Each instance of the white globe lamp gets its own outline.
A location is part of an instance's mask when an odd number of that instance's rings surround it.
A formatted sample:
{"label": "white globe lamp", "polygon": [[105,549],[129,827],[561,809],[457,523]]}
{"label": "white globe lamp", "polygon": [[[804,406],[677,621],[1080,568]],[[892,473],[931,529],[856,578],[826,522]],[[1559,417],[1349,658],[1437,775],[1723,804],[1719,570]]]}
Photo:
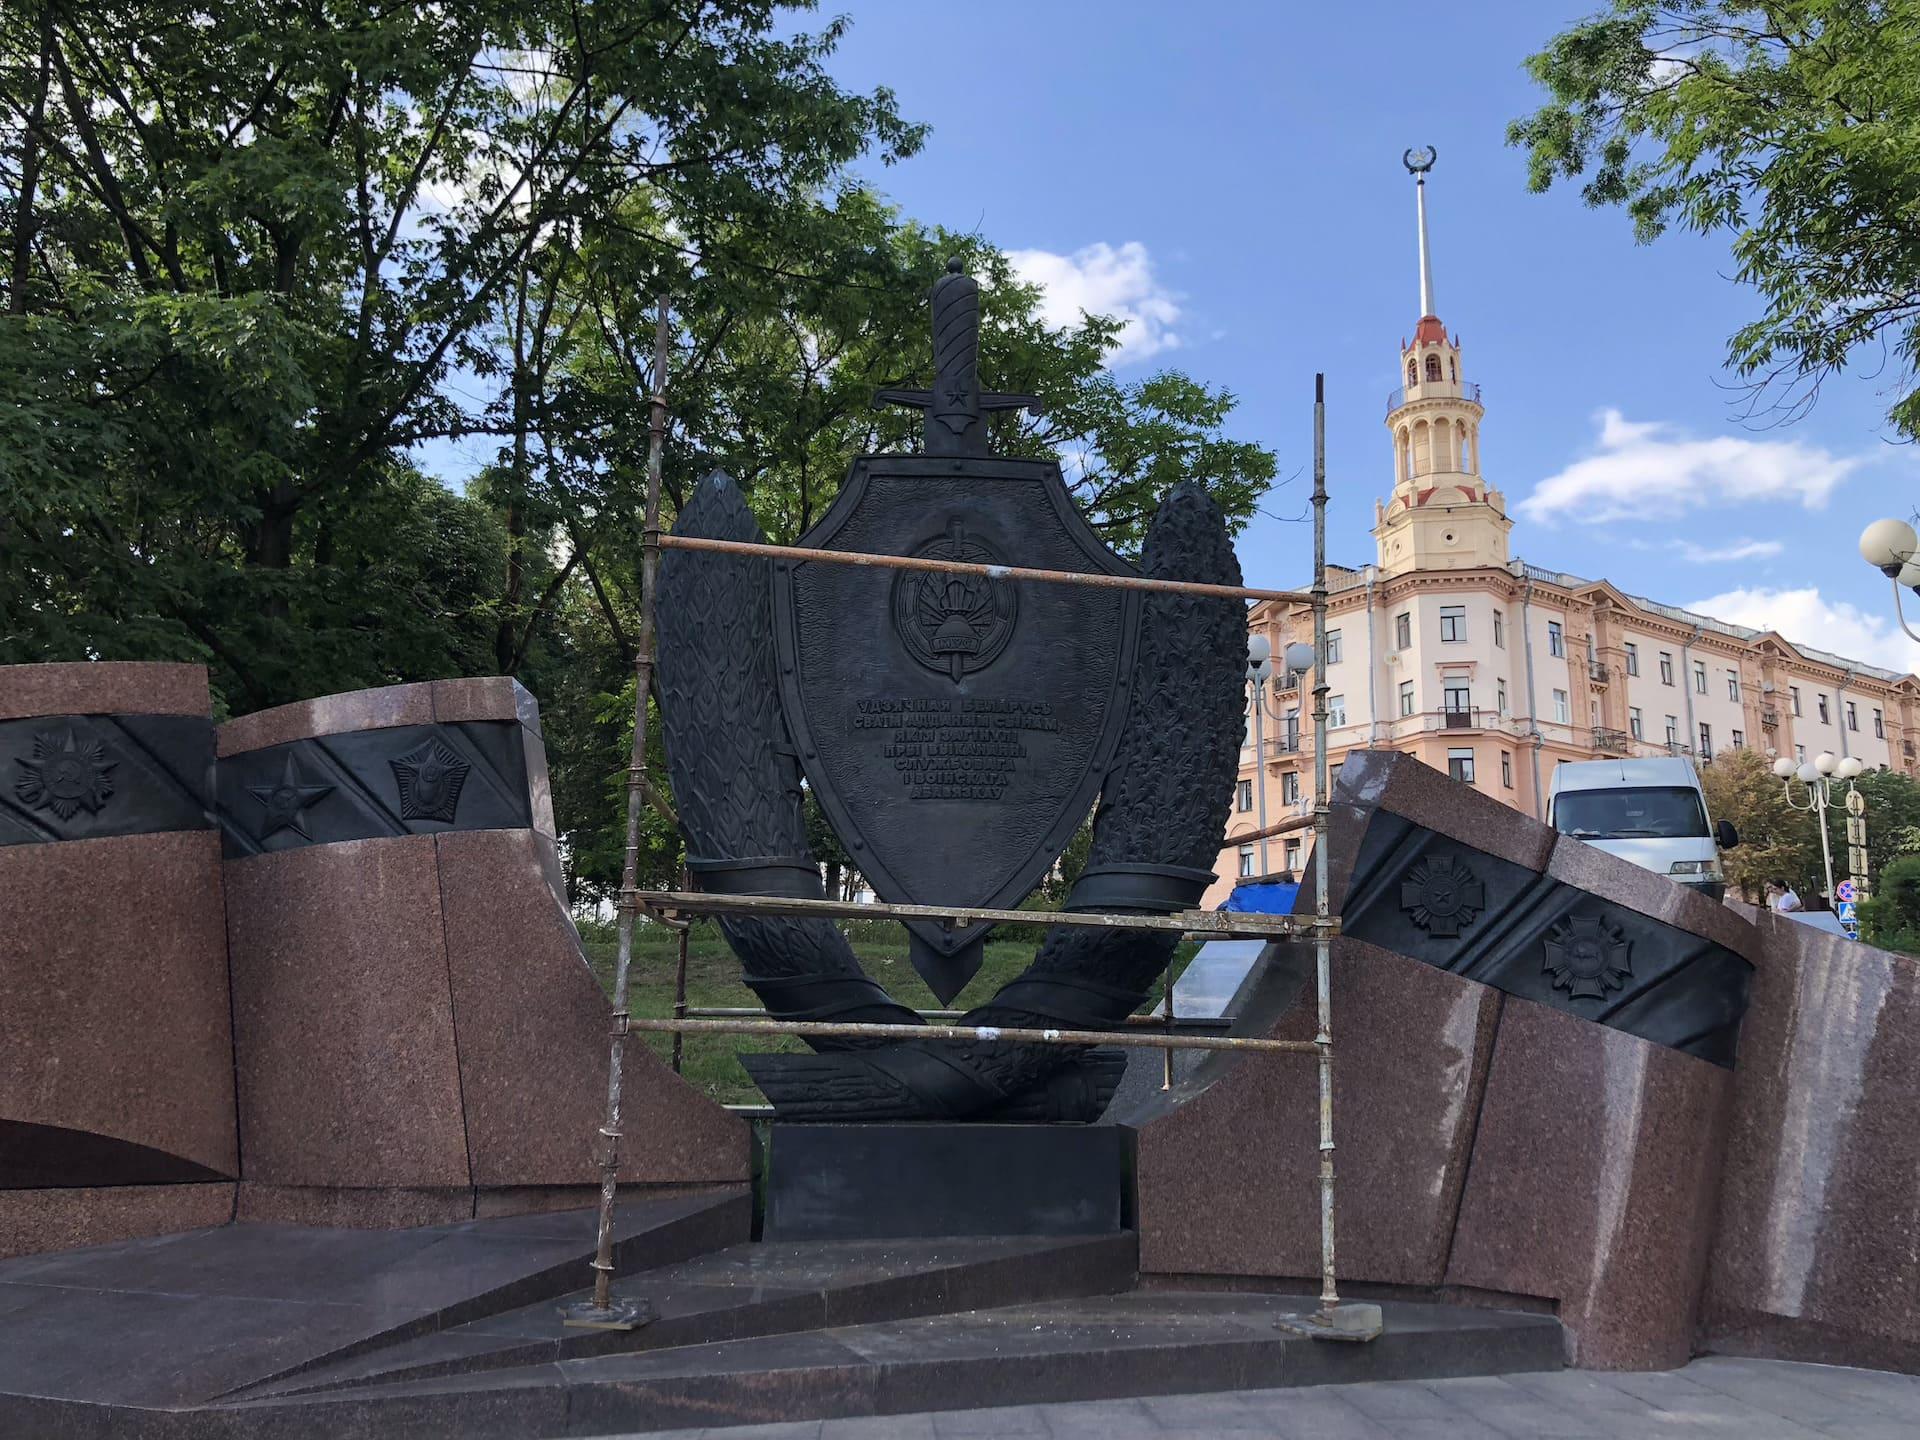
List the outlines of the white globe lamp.
{"label": "white globe lamp", "polygon": [[1898,519],[1886,518],[1871,523],[1863,531],[1859,539],[1859,549],[1863,559],[1890,577],[1899,575],[1906,562],[1920,550],[1920,540],[1912,526]]}

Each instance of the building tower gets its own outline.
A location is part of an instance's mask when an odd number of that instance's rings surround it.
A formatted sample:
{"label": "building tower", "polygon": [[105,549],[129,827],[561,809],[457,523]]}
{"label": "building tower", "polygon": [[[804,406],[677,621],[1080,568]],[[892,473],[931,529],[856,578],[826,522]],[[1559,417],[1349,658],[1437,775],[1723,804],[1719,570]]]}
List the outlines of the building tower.
{"label": "building tower", "polygon": [[1389,577],[1412,570],[1438,570],[1507,565],[1509,521],[1501,492],[1488,488],[1481,474],[1480,425],[1484,414],[1479,386],[1464,379],[1458,336],[1450,335],[1435,312],[1424,183],[1437,155],[1428,148],[1408,151],[1402,159],[1415,180],[1421,313],[1411,343],[1402,342],[1399,367],[1402,383],[1389,398],[1386,423],[1394,442],[1396,475],[1390,499],[1375,508],[1379,568]]}

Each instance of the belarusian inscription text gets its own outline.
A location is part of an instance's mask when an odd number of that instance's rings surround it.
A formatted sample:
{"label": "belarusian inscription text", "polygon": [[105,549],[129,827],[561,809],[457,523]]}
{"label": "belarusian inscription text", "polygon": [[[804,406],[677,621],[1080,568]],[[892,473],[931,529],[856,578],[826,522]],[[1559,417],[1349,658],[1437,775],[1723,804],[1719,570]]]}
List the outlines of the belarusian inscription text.
{"label": "belarusian inscription text", "polygon": [[1060,731],[1050,701],[961,696],[926,698],[877,697],[859,701],[853,728],[873,735],[881,761],[892,769],[908,799],[1000,800],[1010,781],[1028,767],[1030,738]]}

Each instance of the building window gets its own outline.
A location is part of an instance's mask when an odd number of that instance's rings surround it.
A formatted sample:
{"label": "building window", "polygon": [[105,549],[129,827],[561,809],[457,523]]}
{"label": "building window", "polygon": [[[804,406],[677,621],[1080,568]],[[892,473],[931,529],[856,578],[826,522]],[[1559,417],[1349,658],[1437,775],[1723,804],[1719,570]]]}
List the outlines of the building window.
{"label": "building window", "polygon": [[1631,642],[1626,642],[1623,646],[1625,671],[1630,676],[1638,676],[1640,672],[1637,645]]}
{"label": "building window", "polygon": [[1469,747],[1455,747],[1448,750],[1448,773],[1451,779],[1470,784],[1474,782],[1474,750]]}
{"label": "building window", "polygon": [[1411,717],[1415,712],[1415,685],[1413,681],[1405,681],[1398,686],[1399,706],[1399,716],[1404,717]]}
{"label": "building window", "polygon": [[1676,716],[1668,715],[1664,717],[1665,723],[1665,736],[1666,742],[1670,747],[1679,745],[1678,734],[1678,720]]}
{"label": "building window", "polygon": [[1504,787],[1510,789],[1514,788],[1512,763],[1510,751],[1501,750],[1500,755],[1501,781]]}
{"label": "building window", "polygon": [[1442,606],[1440,612],[1440,637],[1443,642],[1462,642],[1467,639],[1465,606]]}
{"label": "building window", "polygon": [[1707,680],[1705,662],[1695,661],[1693,665],[1693,686],[1695,693],[1703,695],[1707,693]]}
{"label": "building window", "polygon": [[1407,384],[1412,385],[1418,384],[1418,369],[1417,362],[1410,358],[1407,363]]}
{"label": "building window", "polygon": [[1637,707],[1629,707],[1628,715],[1629,721],[1629,734],[1636,740],[1643,740],[1643,718],[1641,709]]}
{"label": "building window", "polygon": [[1326,634],[1325,656],[1328,667],[1341,663],[1343,653],[1341,631],[1337,630],[1330,630]]}
{"label": "building window", "polygon": [[1660,652],[1659,659],[1659,667],[1661,684],[1671,687],[1675,684],[1674,675],[1673,659],[1670,652]]}
{"label": "building window", "polygon": [[1298,840],[1290,840],[1285,843],[1284,856],[1284,864],[1287,872],[1297,874],[1300,868],[1301,846]]}
{"label": "building window", "polygon": [[1876,707],[1872,710],[1873,732],[1876,738],[1885,739],[1884,721],[1882,710]]}
{"label": "building window", "polygon": [[1830,716],[1828,698],[1825,693],[1821,693],[1816,696],[1817,709],[1819,722],[1824,725],[1830,723]]}
{"label": "building window", "polygon": [[1345,726],[1347,722],[1344,699],[1343,695],[1328,696],[1327,702],[1329,727],[1334,728]]}
{"label": "building window", "polygon": [[1236,807],[1241,813],[1252,811],[1254,804],[1253,781],[1249,779],[1242,779],[1237,782],[1236,801]]}
{"label": "building window", "polygon": [[1497,608],[1492,613],[1492,628],[1493,640],[1496,647],[1504,648],[1504,619],[1503,612]]}
{"label": "building window", "polygon": [[1564,657],[1565,651],[1563,628],[1559,621],[1548,621],[1547,627],[1549,655],[1555,657]]}
{"label": "building window", "polygon": [[1497,711],[1502,717],[1508,714],[1508,698],[1507,685],[1504,679],[1497,680],[1496,693]]}
{"label": "building window", "polygon": [[1730,731],[1730,742],[1733,749],[1738,750],[1745,748],[1744,732],[1738,729]]}
{"label": "building window", "polygon": [[1856,703],[1851,701],[1845,701],[1844,708],[1846,726],[1849,731],[1858,732]]}
{"label": "building window", "polygon": [[1438,355],[1429,354],[1426,358],[1425,365],[1425,376],[1428,381],[1437,382],[1441,380],[1442,376],[1440,363]]}
{"label": "building window", "polygon": [[1728,697],[1731,701],[1739,702],[1741,698],[1740,684],[1737,670],[1729,668],[1726,673],[1727,677]]}
{"label": "building window", "polygon": [[1552,695],[1554,718],[1557,723],[1566,724],[1570,722],[1570,709],[1568,692],[1564,690],[1554,689]]}
{"label": "building window", "polygon": [[1712,756],[1711,726],[1706,722],[1699,722],[1699,744],[1698,755],[1703,760],[1710,760]]}
{"label": "building window", "polygon": [[1798,762],[1804,763],[1806,759],[1806,752],[1805,745],[1796,743],[1795,748],[1795,757]]}
{"label": "building window", "polygon": [[1451,713],[1465,713],[1471,711],[1470,686],[1447,685],[1443,691],[1443,703],[1445,710]]}
{"label": "building window", "polygon": [[1798,718],[1803,714],[1800,688],[1796,686],[1789,686],[1789,692],[1791,713]]}
{"label": "building window", "polygon": [[1300,777],[1298,771],[1286,771],[1281,778],[1281,796],[1283,803],[1290,805],[1297,804],[1300,797]]}
{"label": "building window", "polygon": [[1404,651],[1411,648],[1411,612],[1402,612],[1395,617],[1395,649]]}
{"label": "building window", "polygon": [[1255,876],[1255,847],[1251,845],[1244,845],[1238,848],[1238,875],[1243,878]]}

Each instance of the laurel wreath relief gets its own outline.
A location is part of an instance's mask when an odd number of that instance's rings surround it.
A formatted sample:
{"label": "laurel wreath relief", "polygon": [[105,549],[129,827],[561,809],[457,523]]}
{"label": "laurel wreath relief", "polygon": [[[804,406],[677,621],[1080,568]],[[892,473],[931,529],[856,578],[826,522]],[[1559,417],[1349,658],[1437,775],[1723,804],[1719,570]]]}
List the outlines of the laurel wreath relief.
{"label": "laurel wreath relief", "polygon": [[[710,553],[668,552],[661,565],[658,683],[669,771],[691,861],[813,863],[805,838],[800,774],[778,705],[767,560]],[[1145,596],[1128,716],[1096,810],[1089,867],[1139,865],[1210,869],[1218,854],[1237,767],[1243,719],[1244,607],[1238,600],[1155,593]],[[742,1061],[783,1119],[1098,1118],[1119,1075],[1111,1054],[1054,1047],[921,1041],[883,1043],[819,1040],[812,1054],[742,1055]],[[1167,933],[1055,927],[1027,970],[964,1018],[967,1025],[1111,1029],[1138,1007],[1177,943]],[[825,920],[730,918],[719,922],[749,985],[774,1017],[919,1023],[866,974],[836,926]],[[1239,585],[1242,579],[1223,517],[1202,487],[1188,483],[1168,493],[1148,530],[1140,568],[1149,577]],[[696,487],[674,533],[707,538],[762,541],[760,529],[732,481],[718,471]]]}

